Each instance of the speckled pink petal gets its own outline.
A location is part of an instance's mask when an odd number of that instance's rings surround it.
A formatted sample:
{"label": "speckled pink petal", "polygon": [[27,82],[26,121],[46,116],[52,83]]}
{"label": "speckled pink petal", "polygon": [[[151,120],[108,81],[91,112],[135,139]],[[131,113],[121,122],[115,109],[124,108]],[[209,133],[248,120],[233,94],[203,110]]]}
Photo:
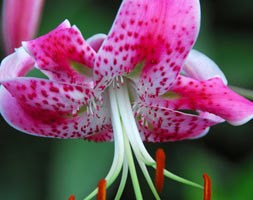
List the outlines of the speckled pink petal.
{"label": "speckled pink petal", "polygon": [[107,125],[109,126],[103,126],[103,127],[100,131],[93,135],[85,137],[85,139],[89,141],[100,142],[112,141],[113,139],[113,131],[111,125]]}
{"label": "speckled pink petal", "polygon": [[101,109],[97,108],[97,111],[92,114],[88,112],[82,112],[76,115],[71,112],[65,111],[63,110],[59,111],[44,109],[47,107],[35,107],[25,103],[19,99],[13,97],[2,85],[0,88],[0,110],[1,114],[6,121],[12,126],[17,129],[21,131],[32,135],[45,137],[64,138],[81,138],[89,140],[100,141],[105,141],[112,140],[112,129],[110,119],[108,113],[104,113]]}
{"label": "speckled pink petal", "polygon": [[141,71],[140,86],[140,92],[152,95],[156,95],[164,93],[171,85],[181,68],[184,60],[194,43],[199,30],[199,24],[200,16],[198,0],[140,0],[136,1],[132,0],[124,0],[109,34],[99,51],[95,63],[94,70],[98,88],[102,90],[107,86],[114,77],[129,73],[134,69],[136,65],[144,62],[144,67],[136,70]]}
{"label": "speckled pink petal", "polygon": [[92,100],[94,95],[91,88],[88,86],[84,87],[84,86],[73,85],[62,83],[36,78],[27,78],[22,77],[13,79],[3,82],[2,84],[17,100],[27,104],[35,109],[42,109],[57,112],[70,112],[76,114],[81,107],[87,106],[89,101]]}
{"label": "speckled pink petal", "polygon": [[34,40],[26,42],[22,42],[24,47],[35,59],[39,69],[40,69],[50,77],[50,79],[71,83],[76,83],[81,84],[85,81],[90,81],[92,77],[93,72],[92,71],[93,64],[96,53],[85,41],[82,36],[81,32],[75,26],[66,28],[63,27],[69,21],[65,21],[58,27],[54,30],[49,33]]}
{"label": "speckled pink petal", "polygon": [[11,54],[2,60],[0,67],[0,83],[3,81],[17,77],[21,76],[25,76],[30,70],[32,70],[35,64],[34,59],[22,48],[17,48],[14,53]]}
{"label": "speckled pink petal", "polygon": [[100,48],[102,44],[107,36],[105,34],[99,33],[101,34],[96,34],[86,40],[87,44],[95,50],[95,52],[99,52],[98,51]]}
{"label": "speckled pink petal", "polygon": [[203,118],[198,116],[191,115],[165,108],[159,107],[143,107],[140,112],[142,115],[142,119],[138,121],[138,124],[143,141],[154,142],[159,142],[176,141],[185,139],[189,139],[202,136],[206,134],[211,126],[218,122],[212,120]]}
{"label": "speckled pink petal", "polygon": [[39,136],[50,137],[64,138],[75,137],[79,132],[78,125],[82,119],[80,116],[72,117],[68,117],[69,113],[51,111],[35,108],[23,103],[15,98],[11,96],[11,94],[2,86],[0,89],[0,110],[3,117],[10,125],[19,130],[26,133]]}
{"label": "speckled pink petal", "polygon": [[78,124],[83,120],[81,116],[72,117],[68,117],[68,113],[63,113],[44,110],[40,109],[36,109],[20,102],[11,96],[9,92],[2,87],[0,90],[1,95],[0,96],[0,103],[1,101],[0,107],[1,113],[7,122],[14,127],[19,130],[26,133],[38,136],[46,137],[67,138],[79,138],[84,137],[80,131]]}
{"label": "speckled pink petal", "polygon": [[189,78],[183,76],[179,76],[175,82],[171,90],[179,95],[176,103],[179,107],[183,105],[188,108],[192,110],[198,110],[208,112],[216,115],[224,119],[230,123],[234,125],[240,125],[245,123],[253,118],[253,102],[250,101],[237,94],[227,87],[220,78],[214,78],[204,81],[200,81]]}

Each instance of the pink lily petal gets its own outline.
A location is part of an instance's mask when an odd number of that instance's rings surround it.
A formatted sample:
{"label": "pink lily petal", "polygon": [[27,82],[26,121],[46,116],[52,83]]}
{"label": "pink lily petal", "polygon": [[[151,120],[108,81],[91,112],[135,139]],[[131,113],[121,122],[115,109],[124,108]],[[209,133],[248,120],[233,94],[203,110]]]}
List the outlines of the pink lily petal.
{"label": "pink lily petal", "polygon": [[85,137],[84,139],[89,140],[87,141],[101,142],[112,141],[113,139],[113,131],[111,125],[105,125],[101,128],[100,132],[96,132],[96,133],[90,136]]}
{"label": "pink lily petal", "polygon": [[6,53],[8,54],[13,52],[15,47],[16,48],[21,45],[21,41],[26,40],[31,40],[36,34],[41,13],[44,2],[44,0],[24,0],[20,1],[14,0],[3,0],[3,21],[2,26],[5,49]]}
{"label": "pink lily petal", "polygon": [[87,44],[91,46],[95,51],[95,52],[99,52],[98,51],[100,48],[102,44],[107,36],[108,35],[103,34],[99,33],[101,34],[96,34],[86,40]]}
{"label": "pink lily petal", "polygon": [[98,88],[102,90],[107,86],[113,78],[131,72],[139,63],[145,62],[140,75],[141,79],[140,82],[141,92],[147,92],[151,95],[156,95],[164,93],[171,85],[182,67],[183,62],[194,43],[199,30],[199,23],[200,19],[199,12],[199,1],[195,0],[141,0],[137,1],[129,0],[125,0],[122,4],[111,30],[107,38],[98,52],[98,56],[95,62],[94,70]]}
{"label": "pink lily petal", "polygon": [[[0,98],[1,106],[0,110],[3,116],[11,125],[20,130],[27,133],[39,136],[63,138],[82,138],[95,141],[105,141],[112,140],[112,130],[110,116],[107,109],[106,102],[107,98],[103,98],[105,103],[99,102],[95,103],[94,95],[89,82],[83,82],[82,85],[78,85],[35,78],[16,78],[25,75],[31,70],[35,63],[33,58],[22,48],[18,48],[16,53],[11,55],[3,61],[0,68],[2,77],[1,83],[3,84],[0,90],[3,98]],[[101,34],[93,37],[88,41],[92,44],[91,48],[99,48],[105,36]],[[69,22],[66,21],[56,28],[59,30],[67,30],[70,26]],[[88,102],[93,104],[87,106]]]}
{"label": "pink lily petal", "polygon": [[59,110],[47,109],[46,105],[40,106],[34,106],[32,101],[26,102],[14,96],[1,85],[0,92],[0,111],[5,120],[12,126],[21,131],[33,135],[45,137],[64,138],[81,138],[89,140],[98,141],[108,141],[112,140],[112,130],[110,118],[107,112],[104,112],[102,108],[97,107],[93,114],[86,112],[82,112],[75,114],[64,109],[60,105]]}
{"label": "pink lily petal", "polygon": [[72,118],[66,116],[70,113],[66,113],[66,115],[63,115],[64,113],[57,112],[39,109],[30,106],[22,103],[15,98],[11,96],[11,95],[4,87],[0,87],[0,110],[2,115],[9,124],[19,130],[26,133],[39,136],[46,137],[68,138],[71,137],[75,138],[76,137],[81,137],[80,134],[78,125],[82,120],[81,116],[72,117]]}
{"label": "pink lily petal", "polygon": [[77,113],[80,108],[87,105],[89,100],[93,98],[94,94],[89,86],[84,87],[62,83],[36,78],[25,78],[22,77],[2,82],[2,84],[17,100],[27,104],[31,107],[57,112],[69,112],[73,113],[73,115]]}
{"label": "pink lily petal", "polygon": [[35,63],[33,58],[22,48],[17,48],[19,49],[15,49],[15,52],[6,57],[1,63],[0,68],[0,82],[14,78],[22,76],[25,76],[28,72],[34,68]]}
{"label": "pink lily petal", "polygon": [[[160,107],[142,107],[141,112],[143,119],[139,121],[139,127],[142,137],[144,141],[153,142],[159,142],[176,141],[185,139],[189,139],[197,137],[200,137],[204,135],[208,132],[210,126],[211,126],[219,122],[210,119],[183,113],[169,109]],[[143,122],[144,117],[145,119]]]}
{"label": "pink lily petal", "polygon": [[207,80],[211,78],[218,77],[222,79],[225,85],[227,85],[227,80],[224,74],[220,69],[215,62],[202,53],[196,50],[192,49],[187,57],[183,67],[183,73],[187,75],[186,76],[199,80]]}
{"label": "pink lily petal", "polygon": [[63,23],[54,30],[49,33],[34,40],[26,42],[22,42],[24,47],[35,59],[39,69],[49,76],[50,79],[60,81],[67,82],[72,84],[76,83],[81,84],[91,80],[93,63],[96,53],[85,41],[82,36],[80,31],[74,26],[70,27],[69,23],[66,19]]}
{"label": "pink lily petal", "polygon": [[189,78],[183,76],[179,76],[175,82],[171,90],[176,95],[172,98],[168,96],[163,96],[159,99],[153,100],[152,105],[161,106],[172,109],[181,110],[183,109],[194,110],[211,113],[224,119],[230,123],[234,125],[240,125],[245,123],[253,118],[253,102],[246,99],[237,94],[227,87],[220,78],[214,78],[204,81],[200,81]]}

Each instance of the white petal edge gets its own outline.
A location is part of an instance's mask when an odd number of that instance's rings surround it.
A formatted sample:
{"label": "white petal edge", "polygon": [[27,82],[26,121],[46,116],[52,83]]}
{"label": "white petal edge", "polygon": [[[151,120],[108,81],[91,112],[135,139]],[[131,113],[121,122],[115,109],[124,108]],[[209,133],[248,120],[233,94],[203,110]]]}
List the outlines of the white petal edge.
{"label": "white petal edge", "polygon": [[20,47],[15,49],[15,52],[9,55],[5,58],[2,61],[0,65],[0,81],[4,81],[7,80],[21,76],[25,76],[29,71],[33,69],[35,63],[32,57],[26,52],[24,48]]}
{"label": "white petal edge", "polygon": [[198,139],[205,136],[206,134],[207,136],[208,131],[209,133],[210,127],[207,127],[205,130],[196,136],[189,138],[187,139]]}
{"label": "white petal edge", "polygon": [[251,115],[250,115],[239,121],[229,121],[227,122],[234,126],[238,126],[242,125],[246,123],[252,119],[253,119],[253,114]]}
{"label": "white petal edge", "polygon": [[224,74],[215,62],[208,57],[204,54],[196,50],[192,49],[188,55],[184,64],[182,73],[189,77],[194,78],[198,80],[207,80],[211,78],[217,77],[221,78],[225,85],[227,85],[228,82]]}
{"label": "white petal edge", "polygon": [[102,44],[107,36],[106,34],[100,33],[98,34],[96,34],[92,36],[86,40],[87,44],[89,45],[97,52],[102,45]]}

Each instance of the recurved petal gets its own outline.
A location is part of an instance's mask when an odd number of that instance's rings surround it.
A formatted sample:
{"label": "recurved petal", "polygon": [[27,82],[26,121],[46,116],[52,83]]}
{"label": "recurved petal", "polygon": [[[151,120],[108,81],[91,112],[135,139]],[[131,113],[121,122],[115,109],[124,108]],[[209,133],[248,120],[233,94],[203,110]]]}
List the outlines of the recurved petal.
{"label": "recurved petal", "polygon": [[2,60],[0,67],[0,83],[7,80],[21,76],[25,76],[30,70],[32,70],[35,64],[34,60],[22,47],[14,50],[16,51]]}
{"label": "recurved petal", "polygon": [[95,134],[93,134],[84,138],[85,139],[89,141],[100,142],[112,141],[113,139],[113,131],[111,125],[112,124],[108,124],[103,126],[102,126],[98,132],[95,132]]}
{"label": "recurved petal", "polygon": [[227,80],[224,74],[220,69],[215,62],[208,57],[202,53],[196,50],[192,49],[188,55],[184,64],[183,68],[183,72],[185,75],[198,80],[207,80],[211,78],[218,77],[222,79],[225,85],[227,85]]}
{"label": "recurved petal", "polygon": [[34,40],[26,42],[23,42],[23,46],[35,59],[39,69],[49,76],[50,79],[64,82],[73,83],[83,84],[83,83],[91,80],[93,74],[92,69],[94,60],[96,53],[86,42],[83,38],[81,33],[76,26],[70,27],[70,23],[66,20],[54,30],[49,33]]}
{"label": "recurved petal", "polygon": [[105,141],[112,140],[112,129],[109,115],[102,109],[100,109],[99,104],[93,112],[84,109],[79,112],[74,114],[66,109],[49,109],[45,106],[34,106],[33,103],[28,104],[24,101],[22,101],[18,98],[13,97],[11,93],[1,86],[0,91],[0,111],[4,119],[12,126],[17,129],[21,131],[32,135],[44,137],[65,138],[81,138],[89,140],[100,141]]}
{"label": "recurved petal", "polygon": [[130,73],[137,66],[141,67],[136,71],[139,71],[140,79],[140,91],[152,95],[156,95],[164,93],[171,85],[182,67],[183,62],[195,41],[199,28],[199,0],[140,0],[136,1],[130,0],[124,0],[108,36],[99,51],[96,60],[94,70],[98,88],[102,90],[107,86],[114,77]]}
{"label": "recurved petal", "polygon": [[75,115],[78,111],[84,107],[87,107],[89,101],[93,99],[94,95],[91,88],[87,85],[86,87],[78,85],[73,85],[62,83],[36,78],[29,78],[22,77],[14,79],[3,82],[2,84],[11,94],[15,98],[19,101],[32,107],[35,109],[41,109],[50,111],[55,112],[69,112]]}
{"label": "recurved petal", "polygon": [[194,138],[203,136],[209,131],[209,127],[219,122],[214,120],[180,112],[165,108],[159,107],[143,107],[140,112],[142,115],[142,119],[138,121],[139,128],[142,135],[143,141],[154,142],[160,142],[175,141]]}
{"label": "recurved petal", "polygon": [[19,130],[26,133],[38,136],[47,137],[65,138],[76,137],[81,137],[79,130],[78,124],[83,120],[81,116],[69,117],[69,112],[57,112],[49,110],[45,110],[37,107],[30,106],[13,97],[2,85],[0,91],[0,112],[3,117],[10,125]]}
{"label": "recurved petal", "polygon": [[214,78],[204,81],[200,81],[189,78],[183,76],[179,76],[175,82],[171,90],[177,94],[178,94],[178,98],[176,100],[178,105],[184,106],[192,110],[198,110],[211,113],[216,115],[224,119],[230,123],[234,125],[240,125],[245,123],[253,118],[253,102],[252,102],[237,94],[224,84],[222,79],[218,78]]}

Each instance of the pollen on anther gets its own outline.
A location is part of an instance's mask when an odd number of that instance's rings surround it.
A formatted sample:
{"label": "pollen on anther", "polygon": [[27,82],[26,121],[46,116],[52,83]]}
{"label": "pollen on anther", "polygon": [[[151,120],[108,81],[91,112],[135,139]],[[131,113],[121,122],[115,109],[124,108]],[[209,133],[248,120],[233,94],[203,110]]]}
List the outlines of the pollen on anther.
{"label": "pollen on anther", "polygon": [[164,182],[164,176],[165,160],[165,154],[163,150],[162,149],[158,149],[156,152],[156,167],[155,178],[155,182],[156,190],[159,192],[161,192],[163,188]]}
{"label": "pollen on anther", "polygon": [[211,200],[212,187],[211,182],[211,177],[210,179],[209,175],[205,174],[203,174],[204,182],[204,200]]}
{"label": "pollen on anther", "polygon": [[75,200],[75,195],[71,195],[68,199],[69,200]]}
{"label": "pollen on anther", "polygon": [[106,181],[107,180],[103,179],[99,181],[98,185],[98,189],[97,200],[106,200]]}

